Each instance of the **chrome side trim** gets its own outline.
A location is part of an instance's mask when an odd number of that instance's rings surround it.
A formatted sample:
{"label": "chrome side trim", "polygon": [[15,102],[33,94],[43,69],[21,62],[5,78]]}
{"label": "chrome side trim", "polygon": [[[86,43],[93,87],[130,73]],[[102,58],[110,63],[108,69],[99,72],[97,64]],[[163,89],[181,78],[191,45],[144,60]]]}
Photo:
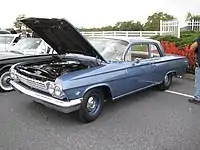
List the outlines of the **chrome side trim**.
{"label": "chrome side trim", "polygon": [[115,100],[128,95],[141,91],[154,86],[159,84],[163,82],[158,82],[154,84],[152,84],[150,85],[136,90],[129,92],[119,96],[114,97],[113,100]]}
{"label": "chrome side trim", "polygon": [[[57,110],[67,113],[74,111],[78,109],[81,103],[82,99],[83,98],[71,100],[66,102],[67,101],[62,101],[53,97],[49,96],[33,91],[30,89],[28,89],[15,82],[11,80],[10,83],[13,87],[13,88],[22,93],[31,97],[36,98],[36,100],[34,100],[45,105],[48,107],[52,107]],[[68,110],[71,108],[73,108],[72,110]],[[65,109],[69,109],[67,110],[63,110]]]}

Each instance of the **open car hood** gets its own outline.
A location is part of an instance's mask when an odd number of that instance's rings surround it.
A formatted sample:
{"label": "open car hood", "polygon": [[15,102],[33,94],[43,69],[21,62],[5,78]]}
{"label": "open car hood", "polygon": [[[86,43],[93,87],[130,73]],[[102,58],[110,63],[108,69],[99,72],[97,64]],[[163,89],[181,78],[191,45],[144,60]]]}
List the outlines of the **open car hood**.
{"label": "open car hood", "polygon": [[106,60],[99,54],[99,52],[90,44],[91,43],[80,34],[71,23],[64,19],[50,18],[51,19],[45,18],[27,18],[25,19],[21,19],[20,21],[30,28],[40,37],[47,43],[59,54],[65,54],[70,53],[81,54],[89,56],[96,57],[104,61]]}

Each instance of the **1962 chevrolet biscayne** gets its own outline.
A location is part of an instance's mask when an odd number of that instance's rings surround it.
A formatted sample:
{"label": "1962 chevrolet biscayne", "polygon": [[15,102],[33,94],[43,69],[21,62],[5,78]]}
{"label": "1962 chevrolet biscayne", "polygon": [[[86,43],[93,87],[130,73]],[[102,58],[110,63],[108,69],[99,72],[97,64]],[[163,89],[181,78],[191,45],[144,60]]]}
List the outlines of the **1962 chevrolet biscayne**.
{"label": "1962 chevrolet biscayne", "polygon": [[85,38],[67,21],[63,19],[31,18],[20,20],[29,27],[54,49],[58,53],[47,56],[39,56],[35,61],[27,62],[23,62],[13,65],[10,70],[10,74],[12,79],[10,82],[14,89],[34,98],[34,100],[47,106],[66,113],[77,111],[82,122],[92,122],[100,115],[105,100],[114,100],[126,95],[142,90],[149,87],[155,86],[161,90],[165,90],[169,88],[172,81],[172,75],[179,76],[185,74],[188,63],[185,57],[177,56],[166,56],[159,42],[154,40],[148,39],[128,37],[91,37]]}

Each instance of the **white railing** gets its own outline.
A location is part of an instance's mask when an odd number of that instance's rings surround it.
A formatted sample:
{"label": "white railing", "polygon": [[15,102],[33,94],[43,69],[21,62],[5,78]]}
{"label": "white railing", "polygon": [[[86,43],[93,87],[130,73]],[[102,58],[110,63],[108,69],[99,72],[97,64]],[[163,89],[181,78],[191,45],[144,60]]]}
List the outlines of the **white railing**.
{"label": "white railing", "polygon": [[80,32],[85,36],[120,36],[133,37],[137,37],[150,38],[156,35],[171,35],[179,38],[180,36],[180,32],[179,21],[177,20],[162,21],[161,19],[160,24],[160,31],[100,31],[84,32]]}
{"label": "white railing", "polygon": [[134,37],[142,37],[149,38],[156,35],[160,34],[160,31],[94,31],[90,32],[80,32],[85,36],[119,36]]}
{"label": "white railing", "polygon": [[156,35],[166,35],[166,34],[170,35],[174,34],[172,32],[158,31],[89,31],[91,32],[87,31],[89,32],[81,32],[82,35],[87,36],[120,36],[133,37],[137,37],[150,38]]}
{"label": "white railing", "polygon": [[178,37],[180,37],[180,29],[178,20],[162,21],[161,19],[160,24],[160,31],[96,31],[80,32],[85,36],[120,36],[133,37],[137,37],[150,38],[157,35],[172,35]]}
{"label": "white railing", "polygon": [[187,30],[198,31],[200,31],[200,20],[194,20],[194,19],[190,21],[187,21]]}
{"label": "white railing", "polygon": [[170,35],[180,38],[180,30],[179,21],[176,19],[173,20],[165,21],[160,20],[160,33],[161,31],[160,35]]}

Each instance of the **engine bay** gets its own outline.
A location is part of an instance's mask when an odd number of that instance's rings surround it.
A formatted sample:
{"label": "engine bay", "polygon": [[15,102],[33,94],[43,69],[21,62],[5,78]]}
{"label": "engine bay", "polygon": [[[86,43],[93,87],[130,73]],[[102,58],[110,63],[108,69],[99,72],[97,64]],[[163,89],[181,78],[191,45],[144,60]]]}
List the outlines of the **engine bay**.
{"label": "engine bay", "polygon": [[26,76],[28,76],[32,78],[39,78],[44,80],[45,79],[54,81],[52,80],[54,80],[58,77],[62,75],[67,73],[76,71],[89,68],[92,66],[88,65],[79,63],[81,62],[73,61],[64,61],[60,62],[56,62],[37,64],[22,65],[18,66],[18,71],[22,74]]}

